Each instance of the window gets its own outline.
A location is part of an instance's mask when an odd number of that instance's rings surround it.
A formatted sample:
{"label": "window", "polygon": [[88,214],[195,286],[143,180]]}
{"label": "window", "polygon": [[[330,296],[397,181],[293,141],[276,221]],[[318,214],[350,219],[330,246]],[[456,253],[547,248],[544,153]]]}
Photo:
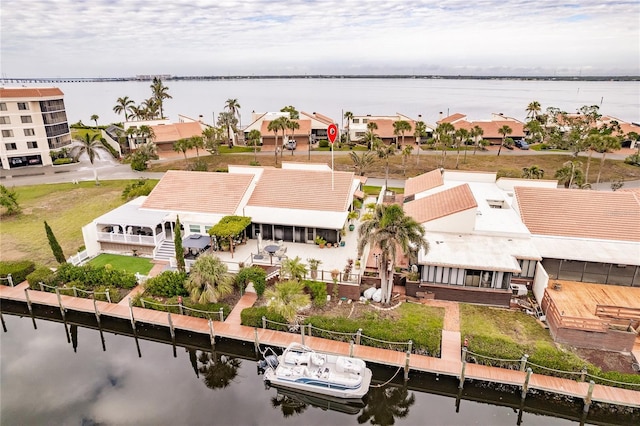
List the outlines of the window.
{"label": "window", "polygon": [[359,124],[360,120],[357,118],[355,118],[352,120],[354,124]]}
{"label": "window", "polygon": [[0,124],[10,124],[10,117],[6,116],[2,116],[1,118],[0,116]]}
{"label": "window", "polygon": [[209,225],[208,225],[206,226],[205,227],[205,233],[209,234],[208,233],[208,231],[213,227]]}
{"label": "window", "polygon": [[193,233],[200,233],[201,229],[200,225],[195,225],[191,224],[190,226],[189,224],[189,231]]}
{"label": "window", "polygon": [[28,129],[24,129],[24,135],[27,136],[34,136],[35,134],[34,129],[30,128],[26,128]]}
{"label": "window", "polygon": [[27,147],[30,149],[37,149],[38,147],[37,141],[28,141],[27,143]]}
{"label": "window", "polygon": [[32,123],[32,117],[30,116],[21,116],[21,122],[25,124],[30,123]]}
{"label": "window", "polygon": [[28,110],[28,104],[24,102],[19,102],[17,103],[18,107],[18,110]]}
{"label": "window", "polygon": [[5,143],[5,147],[7,151],[13,150],[17,150],[17,146],[16,143]]}
{"label": "window", "polygon": [[2,130],[2,136],[5,137],[13,137],[13,130]]}
{"label": "window", "polygon": [[7,107],[5,102],[1,102],[3,103],[0,103],[0,111],[7,111]]}

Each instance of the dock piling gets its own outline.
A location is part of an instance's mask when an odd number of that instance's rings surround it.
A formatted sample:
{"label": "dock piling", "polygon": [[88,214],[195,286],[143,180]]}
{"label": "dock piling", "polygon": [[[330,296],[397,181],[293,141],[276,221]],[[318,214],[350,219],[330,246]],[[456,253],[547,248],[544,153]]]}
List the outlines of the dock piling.
{"label": "dock piling", "polygon": [[56,293],[63,321],[66,322],[66,313],[64,307],[62,303],[61,296],[59,290],[59,288],[56,288]]}
{"label": "dock piling", "polygon": [[224,322],[224,314],[222,306],[219,310],[220,320],[222,322]]}
{"label": "dock piling", "polygon": [[[258,329],[256,328],[254,328],[254,345],[256,357],[260,354],[259,347],[260,343],[259,345]],[[264,320],[264,317],[263,318]]]}
{"label": "dock piling", "polygon": [[524,402],[524,400],[528,391],[530,378],[532,374],[532,370],[531,368],[527,368],[527,372],[524,383],[522,389],[521,398]]}
{"label": "dock piling", "polygon": [[353,357],[354,355],[354,341],[352,340],[350,340],[349,347],[349,357]]}
{"label": "dock piling", "polygon": [[583,411],[585,414],[588,413],[592,399],[592,395],[595,384],[595,383],[592,379],[589,383],[589,386],[587,394],[584,400],[584,404]]}
{"label": "dock piling", "polygon": [[168,323],[171,337],[173,342],[175,343],[175,331],[174,326],[172,321],[171,312],[168,312]]}
{"label": "dock piling", "polygon": [[212,351],[215,351],[215,334],[214,329],[213,322],[210,317],[208,320],[208,321],[210,340],[212,348]]}
{"label": "dock piling", "polygon": [[405,382],[408,381],[409,377],[410,364],[410,360],[411,352],[408,350],[406,353],[405,363],[404,368],[404,380]]}
{"label": "dock piling", "polygon": [[129,304],[130,320],[134,334],[136,331],[135,318],[134,318],[132,302],[131,298],[128,299],[129,303],[127,304]]}
{"label": "dock piling", "polygon": [[93,301],[94,309],[97,322],[97,324],[100,328],[101,326],[101,322],[100,313],[97,306],[96,300],[94,297]]}
{"label": "dock piling", "polygon": [[356,339],[355,343],[356,345],[360,345],[361,339],[362,330],[360,327],[357,331],[356,335]]}
{"label": "dock piling", "polygon": [[463,360],[459,383],[459,389],[463,389],[464,382],[465,380],[465,376],[466,364],[467,364],[466,360]]}
{"label": "dock piling", "polygon": [[520,371],[523,372],[526,370],[526,366],[529,355],[528,354],[524,354],[521,359]]}
{"label": "dock piling", "polygon": [[303,326],[300,327],[301,335],[301,344],[304,345],[305,343],[305,327]]}
{"label": "dock piling", "polygon": [[29,289],[27,288],[24,289],[25,295],[25,296],[28,308],[29,311],[31,316],[33,317],[33,311],[31,301],[28,292]]}

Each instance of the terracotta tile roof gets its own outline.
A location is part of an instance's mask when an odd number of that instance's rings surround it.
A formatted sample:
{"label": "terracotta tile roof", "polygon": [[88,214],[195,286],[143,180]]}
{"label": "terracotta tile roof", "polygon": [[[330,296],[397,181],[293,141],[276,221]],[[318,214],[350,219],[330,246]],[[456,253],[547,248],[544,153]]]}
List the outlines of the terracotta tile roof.
{"label": "terracotta tile roof", "polygon": [[437,124],[444,123],[452,123],[459,120],[466,118],[466,115],[460,113],[456,113],[451,115],[450,115],[438,121],[437,120]]}
{"label": "terracotta tile roof", "polygon": [[454,187],[417,200],[411,201],[404,204],[404,209],[407,214],[412,217],[419,223],[423,224],[432,220],[477,207],[478,205],[468,184],[465,184]]}
{"label": "terracotta tile roof", "polygon": [[346,211],[350,202],[350,197],[354,176],[353,172],[334,172],[334,190],[331,189],[331,172],[288,169],[265,169],[252,194],[247,204],[249,206],[257,206],[292,209],[327,211]]}
{"label": "terracotta tile roof", "polygon": [[174,211],[181,211],[230,215],[235,214],[239,204],[249,187],[254,175],[188,171],[168,170],[142,205],[143,208]]}
{"label": "terracotta tile roof", "polygon": [[[394,133],[394,123],[400,120],[388,119],[371,119],[370,122],[375,122],[378,127],[379,128],[373,131],[381,138],[395,138],[396,136]],[[408,138],[413,137],[413,131],[415,122],[411,120],[405,120],[411,125],[411,129],[405,132],[405,140]],[[401,140],[401,134],[398,135],[399,140]]]}
{"label": "terracotta tile roof", "polygon": [[203,128],[199,122],[185,122],[183,123],[179,123],[151,126],[151,127],[155,135],[154,143],[164,143],[173,142],[185,138],[202,135]]}
{"label": "terracotta tile roof", "polygon": [[509,120],[495,120],[493,121],[478,121],[468,122],[466,121],[455,123],[454,124],[455,129],[464,128],[467,130],[471,130],[476,125],[482,129],[483,133],[482,137],[486,139],[488,138],[493,139],[501,139],[502,135],[497,131],[505,125],[509,126],[512,130],[512,133],[506,136],[513,138],[520,138],[525,136],[524,129],[524,125],[522,122]]}
{"label": "terracotta tile roof", "polygon": [[625,192],[591,191],[572,189],[563,189],[516,187],[514,191],[523,222],[533,235],[563,236],[581,238],[629,241],[640,242],[640,196],[635,192]]}
{"label": "terracotta tile roof", "polygon": [[313,118],[328,125],[333,124],[334,120],[330,118],[329,117],[315,112],[313,113],[309,113],[302,111],[299,113],[308,117]]}
{"label": "terracotta tile roof", "polygon": [[[311,120],[302,119],[300,120],[293,120],[298,122],[300,128],[294,131],[294,136],[308,136],[311,131]],[[272,120],[263,120],[262,122],[260,131],[262,135],[273,136],[273,132],[267,129],[271,121]],[[286,128],[285,131],[285,135],[291,135],[291,129]],[[282,136],[282,131],[278,131],[278,138],[280,139]]]}
{"label": "terracotta tile roof", "polygon": [[0,98],[35,98],[42,97],[59,96],[63,96],[63,92],[58,88],[50,87],[52,88],[0,88]]}
{"label": "terracotta tile roof", "polygon": [[441,185],[443,185],[443,179],[442,174],[438,168],[434,170],[415,177],[407,179],[405,183],[405,189],[404,193],[405,197],[417,194],[423,192]]}

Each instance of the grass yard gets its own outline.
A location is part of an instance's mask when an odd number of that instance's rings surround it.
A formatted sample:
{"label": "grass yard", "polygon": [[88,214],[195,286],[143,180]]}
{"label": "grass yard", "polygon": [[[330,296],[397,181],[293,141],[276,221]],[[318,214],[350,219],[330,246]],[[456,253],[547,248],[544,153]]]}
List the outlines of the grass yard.
{"label": "grass yard", "polygon": [[143,275],[147,275],[152,268],[153,264],[150,259],[146,258],[111,254],[106,254],[102,253],[89,262],[92,266],[101,267],[109,264],[115,269],[120,270],[124,270],[128,272],[135,273],[137,272]]}
{"label": "grass yard", "polygon": [[84,244],[81,228],[97,217],[123,204],[122,191],[131,181],[127,180],[103,181],[97,187],[93,181],[89,182],[53,184],[18,187],[13,188],[18,196],[18,202],[22,209],[22,213],[14,216],[3,216],[0,222],[0,252],[3,260],[31,260],[44,266],[55,266],[56,263],[47,240],[43,222],[46,221],[52,229],[66,257],[75,254]]}

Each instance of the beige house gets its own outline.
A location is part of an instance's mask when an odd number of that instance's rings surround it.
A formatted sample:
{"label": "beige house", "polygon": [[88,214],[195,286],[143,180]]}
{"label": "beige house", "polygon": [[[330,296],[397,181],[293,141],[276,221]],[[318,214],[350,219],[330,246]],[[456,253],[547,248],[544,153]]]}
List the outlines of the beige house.
{"label": "beige house", "polygon": [[[296,150],[307,150],[310,145],[314,145],[320,140],[327,139],[327,129],[329,125],[335,123],[332,119],[317,112],[309,113],[302,110],[299,114],[300,118],[292,121],[298,122],[299,128],[292,131],[291,129],[285,129],[283,141],[283,131],[278,131],[278,147],[280,148],[284,145],[291,139],[296,140]],[[289,112],[269,112],[260,114],[252,113],[252,123],[243,129],[244,137],[244,141],[248,140],[248,135],[251,130],[258,130],[261,134],[261,138],[262,150],[271,151],[275,149],[276,136],[272,131],[268,130],[269,124],[274,120],[280,117],[289,117]]]}
{"label": "beige house", "polygon": [[[414,135],[416,122],[421,121],[421,117],[415,120],[403,114],[397,113],[397,114],[388,116],[374,115],[355,116],[347,121],[345,126],[351,141],[362,141],[367,131],[369,123],[375,123],[378,128],[372,131],[386,144],[395,143],[401,143],[403,135],[395,133],[394,127],[394,123],[401,120],[406,121],[410,124],[411,129],[406,131],[404,135],[404,145],[417,143]],[[430,137],[436,127],[426,123],[427,133],[425,140]]]}
{"label": "beige house", "polygon": [[515,140],[525,138],[524,123],[514,118],[495,113],[492,115],[490,120],[484,120],[468,121],[466,115],[460,113],[456,113],[440,119],[437,123],[451,123],[456,130],[463,129],[470,131],[476,126],[483,130],[482,139],[492,144],[501,145],[503,136],[499,131],[505,125],[512,129],[512,134],[505,135]]}
{"label": "beige house", "polygon": [[33,88],[21,87],[19,88],[0,88],[0,129],[1,133],[0,154],[0,159],[3,169],[12,169],[18,167],[52,165],[52,160],[50,153],[71,145],[71,137],[64,102],[64,94],[59,88]]}

